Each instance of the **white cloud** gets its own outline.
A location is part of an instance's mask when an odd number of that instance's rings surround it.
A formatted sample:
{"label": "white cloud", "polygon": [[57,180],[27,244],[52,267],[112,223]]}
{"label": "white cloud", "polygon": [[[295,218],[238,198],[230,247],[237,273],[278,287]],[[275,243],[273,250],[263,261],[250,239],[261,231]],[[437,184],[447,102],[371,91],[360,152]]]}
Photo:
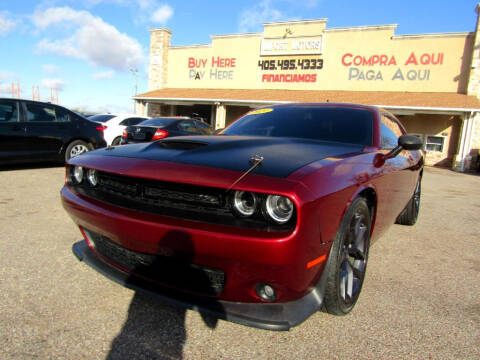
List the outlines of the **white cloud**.
{"label": "white cloud", "polygon": [[151,21],[157,23],[161,24],[165,24],[173,15],[173,8],[167,4],[163,4],[153,13],[151,17]]}
{"label": "white cloud", "polygon": [[116,73],[112,70],[107,71],[95,73],[92,76],[92,77],[97,80],[111,79],[115,74]]}
{"label": "white cloud", "polygon": [[42,67],[43,71],[47,73],[52,75],[58,73],[58,67],[52,64],[43,64]]}
{"label": "white cloud", "polygon": [[155,7],[156,5],[156,1],[154,0],[136,0],[137,5],[143,10],[147,10]]}
{"label": "white cloud", "polygon": [[[34,24],[39,30],[44,30],[53,25],[61,26],[66,31],[74,31],[71,36],[60,39],[43,38],[37,45],[36,50],[40,53],[52,53],[62,56],[86,60],[94,65],[108,67],[119,70],[126,70],[131,67],[137,66],[143,62],[145,58],[140,43],[132,37],[118,31],[115,27],[86,11],[77,11],[68,7],[56,7],[35,12],[32,18]],[[71,29],[72,25],[76,26],[76,29]]]}
{"label": "white cloud", "polygon": [[273,22],[281,20],[285,20],[286,16],[279,10],[274,7],[272,0],[263,0],[257,5],[245,10],[240,14],[239,29],[240,32],[254,32],[262,30],[262,24],[268,22]]}
{"label": "white cloud", "polygon": [[13,31],[16,26],[17,26],[18,22],[12,19],[9,13],[5,11],[1,11],[3,12],[0,12],[0,37],[2,37],[6,36],[9,32]]}
{"label": "white cloud", "polygon": [[61,90],[65,87],[66,83],[64,80],[56,78],[45,78],[44,80],[43,78],[41,83],[43,87],[50,88],[57,88],[60,90]]}

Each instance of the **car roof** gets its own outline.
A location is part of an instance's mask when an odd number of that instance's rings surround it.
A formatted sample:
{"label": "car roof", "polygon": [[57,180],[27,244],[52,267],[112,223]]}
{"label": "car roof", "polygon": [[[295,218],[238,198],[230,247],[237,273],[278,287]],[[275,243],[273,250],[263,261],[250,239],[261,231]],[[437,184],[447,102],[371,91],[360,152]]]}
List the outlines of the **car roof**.
{"label": "car roof", "polygon": [[42,104],[47,105],[53,105],[63,107],[65,108],[65,106],[59,105],[51,102],[45,101],[41,101],[28,99],[20,98],[2,97],[0,97],[0,101],[1,100],[20,101],[32,103]]}

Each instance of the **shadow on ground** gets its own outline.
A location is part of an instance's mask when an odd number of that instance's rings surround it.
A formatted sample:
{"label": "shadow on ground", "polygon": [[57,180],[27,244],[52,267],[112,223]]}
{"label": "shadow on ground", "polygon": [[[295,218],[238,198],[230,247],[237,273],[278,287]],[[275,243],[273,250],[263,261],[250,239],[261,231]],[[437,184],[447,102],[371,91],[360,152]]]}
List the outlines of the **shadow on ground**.
{"label": "shadow on ground", "polygon": [[[158,299],[151,297],[140,292],[136,292],[129,307],[128,316],[121,331],[112,342],[110,351],[106,359],[110,360],[125,359],[150,359],[154,360],[179,359],[183,358],[183,349],[186,339],[186,330],[185,325],[186,309],[172,306]],[[185,286],[202,286],[207,291],[212,290],[204,287],[210,285],[209,278],[202,272],[197,271],[193,272],[190,265],[193,261],[195,254],[195,248],[189,234],[182,231],[170,231],[159,242],[158,254],[167,249],[173,250],[180,265],[174,269],[174,265],[166,266],[167,259],[163,256],[152,257],[151,262],[146,258],[131,270],[133,274],[138,274],[150,278],[160,279],[166,276],[176,284],[185,284]],[[206,326],[212,329],[216,328],[218,319],[201,313],[202,318]],[[137,283],[135,276],[131,276],[128,281],[132,284]],[[221,311],[220,304],[216,310]]]}
{"label": "shadow on ground", "polygon": [[112,342],[110,351],[107,357],[108,360],[131,359],[153,359],[157,360],[170,359],[181,359],[183,354],[183,349],[186,339],[185,319],[186,309],[176,308],[142,294],[136,293],[133,298],[128,313],[128,317],[120,333]]}

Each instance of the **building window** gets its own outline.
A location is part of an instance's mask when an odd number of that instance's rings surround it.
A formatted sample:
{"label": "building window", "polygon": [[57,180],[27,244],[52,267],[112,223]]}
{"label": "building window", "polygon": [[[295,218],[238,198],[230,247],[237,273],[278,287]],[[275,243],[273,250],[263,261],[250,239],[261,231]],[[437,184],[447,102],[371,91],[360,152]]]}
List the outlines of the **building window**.
{"label": "building window", "polygon": [[426,136],[425,148],[428,152],[429,151],[443,152],[445,140],[445,137],[441,136]]}

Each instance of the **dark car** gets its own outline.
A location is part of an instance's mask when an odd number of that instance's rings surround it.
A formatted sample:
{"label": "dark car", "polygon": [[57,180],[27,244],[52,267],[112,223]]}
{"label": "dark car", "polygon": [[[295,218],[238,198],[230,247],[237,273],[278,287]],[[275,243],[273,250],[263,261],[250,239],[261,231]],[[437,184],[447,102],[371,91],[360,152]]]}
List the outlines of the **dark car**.
{"label": "dark car", "polygon": [[93,123],[79,115],[61,106],[43,102],[15,99],[0,99],[0,164],[45,161],[65,161],[75,156],[90,150],[106,146],[103,136],[103,127],[99,124]]}
{"label": "dark car", "polygon": [[213,133],[213,129],[207,124],[199,120],[186,117],[160,117],[146,120],[134,126],[129,126],[123,131],[122,144],[144,142],[148,142],[169,137],[193,135],[209,135]]}
{"label": "dark car", "polygon": [[407,134],[399,121],[387,111],[371,106],[340,104],[292,104],[274,106],[249,112],[217,135],[180,137],[92,152],[70,160],[66,172],[66,183],[61,192],[64,207],[79,228],[85,240],[74,244],[73,250],[77,257],[108,277],[126,286],[227,320],[268,329],[285,330],[302,322],[321,307],[335,315],[349,314],[357,301],[364,281],[370,245],[394,223],[414,225],[419,212],[423,165],[422,140]]}

